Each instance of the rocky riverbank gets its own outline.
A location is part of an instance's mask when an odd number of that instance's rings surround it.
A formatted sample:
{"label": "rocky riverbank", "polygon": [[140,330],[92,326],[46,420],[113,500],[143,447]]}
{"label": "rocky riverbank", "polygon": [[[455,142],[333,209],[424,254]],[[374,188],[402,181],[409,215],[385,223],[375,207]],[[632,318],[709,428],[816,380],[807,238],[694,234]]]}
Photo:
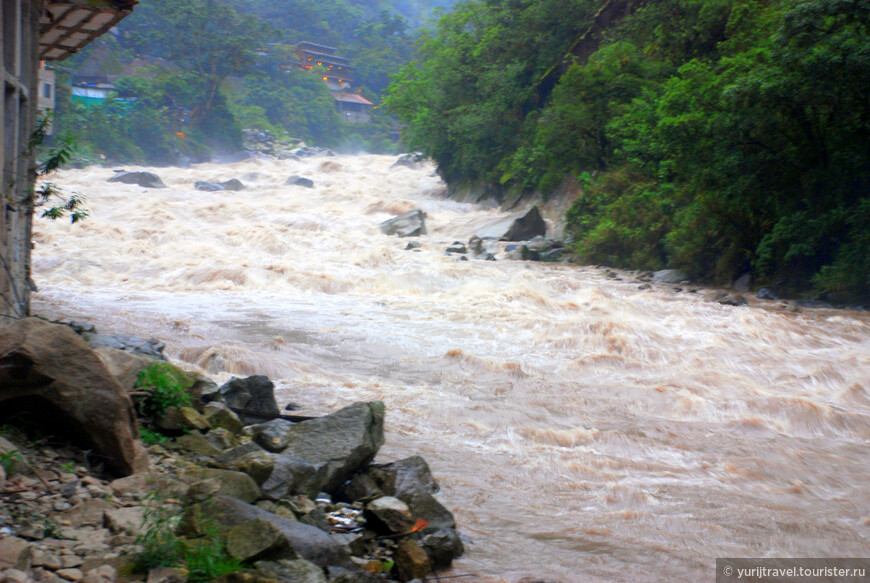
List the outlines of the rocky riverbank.
{"label": "rocky riverbank", "polygon": [[[379,401],[355,403],[322,418],[281,416],[269,380],[261,376],[233,379],[221,386],[204,377],[179,370],[162,360],[162,343],[129,337],[100,335],[91,325],[50,323],[32,317],[5,328],[0,344],[0,463],[0,581],[12,583],[116,582],[181,583],[187,581],[343,583],[421,579],[447,568],[464,550],[451,513],[435,498],[439,486],[419,455],[387,464],[372,464],[382,443],[385,408]],[[178,380],[186,398],[173,403],[167,388]],[[130,440],[142,426],[149,446]]]}

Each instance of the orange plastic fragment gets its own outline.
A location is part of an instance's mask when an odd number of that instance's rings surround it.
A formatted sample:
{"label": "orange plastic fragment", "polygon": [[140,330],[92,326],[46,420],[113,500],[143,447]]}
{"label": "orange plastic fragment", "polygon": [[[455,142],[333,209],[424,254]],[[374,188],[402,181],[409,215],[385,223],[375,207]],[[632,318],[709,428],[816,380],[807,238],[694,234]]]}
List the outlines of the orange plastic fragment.
{"label": "orange plastic fragment", "polygon": [[421,518],[418,518],[412,528],[410,532],[413,533],[423,529],[430,525],[428,522]]}

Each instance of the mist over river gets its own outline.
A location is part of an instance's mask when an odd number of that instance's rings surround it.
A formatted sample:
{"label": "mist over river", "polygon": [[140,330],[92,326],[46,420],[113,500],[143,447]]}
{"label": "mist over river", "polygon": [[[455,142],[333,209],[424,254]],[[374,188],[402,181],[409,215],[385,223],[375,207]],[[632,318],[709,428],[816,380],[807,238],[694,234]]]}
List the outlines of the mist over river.
{"label": "mist over river", "polygon": [[[328,413],[356,401],[379,399],[387,404],[386,439],[379,462],[422,454],[442,486],[441,502],[455,513],[459,530],[470,539],[453,573],[477,575],[460,581],[714,581],[715,557],[870,557],[870,313],[807,309],[795,314],[778,303],[751,299],[748,307],[730,307],[706,300],[704,293],[673,292],[672,285],[643,290],[629,273],[617,281],[598,268],[513,261],[460,261],[444,254],[444,247],[503,215],[499,211],[447,200],[432,167],[390,169],[394,157],[358,156],[153,169],[169,187],[160,190],[107,182],[114,171],[95,167],[61,172],[53,181],[87,197],[92,216],[80,224],[36,220],[34,260],[34,314],[94,322],[99,331],[164,339],[168,358],[220,380],[262,373],[274,380],[279,406],[296,402],[307,416]],[[377,223],[414,207],[426,210],[428,230],[419,252],[403,250],[409,240],[382,235]],[[239,177],[247,191],[199,192],[195,180],[220,181]],[[314,189],[283,185],[293,173],[314,179]]]}

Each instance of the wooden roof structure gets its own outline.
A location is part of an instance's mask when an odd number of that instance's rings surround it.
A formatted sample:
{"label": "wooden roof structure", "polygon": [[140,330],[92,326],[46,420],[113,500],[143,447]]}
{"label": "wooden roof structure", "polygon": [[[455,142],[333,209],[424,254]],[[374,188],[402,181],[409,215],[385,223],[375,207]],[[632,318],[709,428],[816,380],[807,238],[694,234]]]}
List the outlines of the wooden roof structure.
{"label": "wooden roof structure", "polygon": [[138,0],[45,0],[40,18],[39,45],[39,58],[43,60],[63,60],[75,53],[95,39],[108,31],[124,18],[132,12]]}

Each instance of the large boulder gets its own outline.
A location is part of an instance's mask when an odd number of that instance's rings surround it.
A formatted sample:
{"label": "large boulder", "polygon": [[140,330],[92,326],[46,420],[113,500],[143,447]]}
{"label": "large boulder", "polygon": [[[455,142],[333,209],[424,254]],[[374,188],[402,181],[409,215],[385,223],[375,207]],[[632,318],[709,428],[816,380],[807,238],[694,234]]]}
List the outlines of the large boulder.
{"label": "large boulder", "polygon": [[130,335],[113,335],[96,333],[96,331],[84,330],[79,333],[89,346],[94,349],[103,348],[111,348],[161,360],[165,360],[163,353],[166,344],[155,338],[146,340]]}
{"label": "large boulder", "polygon": [[106,368],[111,374],[125,390],[129,391],[133,390],[138,380],[138,374],[147,368],[157,360],[155,358],[119,349],[103,347],[104,348],[97,348],[95,352],[103,363]]}
{"label": "large boulder", "polygon": [[389,235],[395,235],[399,237],[414,237],[428,234],[425,223],[426,213],[419,209],[415,209],[392,218],[380,223],[379,227],[384,234]]}
{"label": "large boulder", "polygon": [[[327,416],[284,426],[284,432],[280,442],[286,443],[277,459],[273,474],[262,487],[266,493],[275,492],[280,486],[280,480],[287,479],[294,483],[305,484],[305,491],[289,491],[300,494],[321,491],[333,493],[356,472],[371,461],[384,441],[383,428],[385,409],[381,401],[356,403]],[[254,428],[255,440],[262,429],[262,425]],[[286,471],[290,476],[281,473]]]}
{"label": "large boulder", "polygon": [[234,377],[220,387],[221,398],[230,408],[246,410],[252,413],[238,415],[244,424],[260,423],[265,419],[277,417],[281,414],[274,397],[274,385],[266,376],[256,375],[242,379]]}
{"label": "large boulder", "polygon": [[398,167],[404,167],[413,169],[417,169],[423,166],[425,162],[425,158],[423,154],[419,152],[411,152],[400,155],[394,163],[390,167],[390,169]]}
{"label": "large boulder", "polygon": [[17,411],[38,411],[47,432],[60,431],[72,439],[81,441],[95,453],[94,458],[104,461],[111,470],[123,476],[148,469],[148,457],[139,440],[133,404],[125,391],[112,376],[94,351],[68,326],[54,324],[35,318],[26,318],[4,328],[0,341],[0,409],[4,414],[13,414]]}
{"label": "large boulder", "polygon": [[546,234],[547,226],[537,207],[536,205],[525,213],[506,218],[492,223],[477,232],[476,236],[482,239],[494,239],[508,241],[526,241]]}
{"label": "large boulder", "polygon": [[333,566],[354,568],[347,552],[338,542],[332,540],[328,534],[315,527],[282,517],[232,497],[219,494],[207,508],[208,516],[223,526],[231,528],[260,520],[269,523],[284,535],[290,546],[299,556],[322,567]]}
{"label": "large boulder", "polygon": [[667,269],[658,271],[653,274],[652,283],[662,283],[666,284],[683,282],[689,279],[685,272],[678,269]]}
{"label": "large boulder", "polygon": [[151,172],[120,172],[108,180],[108,182],[116,182],[128,184],[133,184],[149,188],[166,188],[160,177],[152,173]]}

